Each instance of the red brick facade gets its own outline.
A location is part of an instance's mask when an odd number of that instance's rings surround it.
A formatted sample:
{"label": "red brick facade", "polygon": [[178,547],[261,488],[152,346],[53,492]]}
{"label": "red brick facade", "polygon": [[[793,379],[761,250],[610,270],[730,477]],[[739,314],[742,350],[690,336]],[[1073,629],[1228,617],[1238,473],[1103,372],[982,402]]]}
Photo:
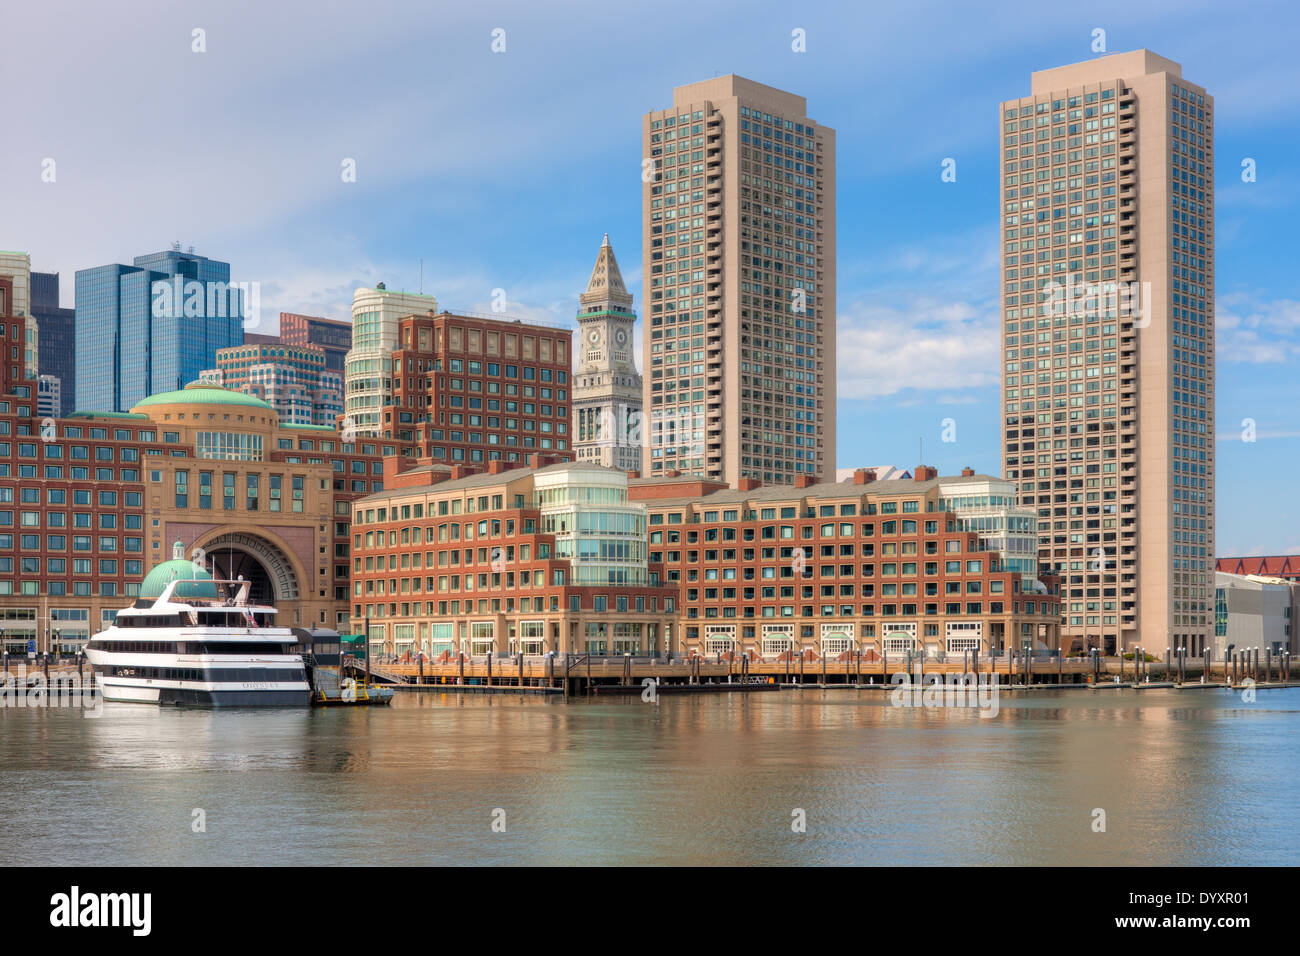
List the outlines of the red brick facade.
{"label": "red brick facade", "polygon": [[453,464],[480,465],[493,460],[524,462],[532,452],[571,458],[570,411],[571,331],[443,312],[407,316],[399,322],[399,348],[393,352],[394,405],[383,410],[385,434],[398,442],[403,455]]}
{"label": "red brick facade", "polygon": [[[829,483],[764,488],[751,479],[741,491],[698,478],[642,479],[634,476],[626,483],[626,501],[645,506],[648,588],[573,585],[573,565],[557,553],[555,536],[544,532],[533,492],[549,477],[565,471],[575,482],[620,472],[582,464],[520,469],[496,462],[490,471],[473,474],[425,466],[395,480],[386,492],[355,503],[353,627],[367,620],[389,650],[422,650],[431,621],[449,626],[452,642],[438,647],[471,652],[463,633],[466,622],[494,620],[492,648],[501,652],[522,618],[537,615],[546,619],[544,650],[778,654],[790,649],[835,654],[849,650],[950,652],[1019,649],[1025,644],[1054,649],[1060,615],[1056,578],[1029,579],[1004,565],[998,551],[985,550],[977,533],[958,529],[959,516],[941,507],[940,489],[991,480],[986,476],[939,479],[932,469],[918,468],[919,480]],[[591,615],[608,613],[610,623],[642,610],[663,640],[655,643],[587,646]],[[403,627],[400,646],[386,624]]]}

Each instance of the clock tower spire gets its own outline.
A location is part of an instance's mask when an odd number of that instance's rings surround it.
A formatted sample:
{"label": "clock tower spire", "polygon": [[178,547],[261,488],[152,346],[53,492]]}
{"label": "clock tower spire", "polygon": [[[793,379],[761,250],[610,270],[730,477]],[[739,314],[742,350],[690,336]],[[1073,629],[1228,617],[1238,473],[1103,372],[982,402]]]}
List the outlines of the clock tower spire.
{"label": "clock tower spire", "polygon": [[573,446],[578,460],[637,472],[641,469],[642,421],[642,379],[636,368],[633,349],[635,318],[632,295],[627,291],[607,233],[605,235],[585,292],[580,294],[578,356],[574,378],[573,403],[576,432]]}

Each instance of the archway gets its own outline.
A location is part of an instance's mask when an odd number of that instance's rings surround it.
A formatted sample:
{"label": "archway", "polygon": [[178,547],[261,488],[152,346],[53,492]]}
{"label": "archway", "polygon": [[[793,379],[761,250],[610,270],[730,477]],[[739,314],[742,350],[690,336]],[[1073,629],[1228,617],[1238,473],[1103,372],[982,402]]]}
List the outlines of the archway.
{"label": "archway", "polygon": [[275,606],[301,600],[301,588],[293,560],[282,547],[262,536],[244,532],[232,532],[218,535],[200,545],[206,563],[210,564],[216,577],[233,581],[241,576],[251,583],[249,601]]}

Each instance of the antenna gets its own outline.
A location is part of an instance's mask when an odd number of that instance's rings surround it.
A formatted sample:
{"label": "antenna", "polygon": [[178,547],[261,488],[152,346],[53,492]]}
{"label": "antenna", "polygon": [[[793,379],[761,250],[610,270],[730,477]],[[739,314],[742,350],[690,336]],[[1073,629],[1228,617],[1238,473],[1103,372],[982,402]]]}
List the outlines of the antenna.
{"label": "antenna", "polygon": [[423,292],[423,260],[421,257],[420,262],[420,274],[419,291],[422,296]]}

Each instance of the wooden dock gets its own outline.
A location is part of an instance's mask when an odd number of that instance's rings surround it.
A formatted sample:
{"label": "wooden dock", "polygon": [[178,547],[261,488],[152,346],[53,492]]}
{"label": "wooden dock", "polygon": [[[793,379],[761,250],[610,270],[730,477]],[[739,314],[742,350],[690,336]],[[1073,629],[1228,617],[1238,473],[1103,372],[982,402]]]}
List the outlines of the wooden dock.
{"label": "wooden dock", "polygon": [[[894,674],[908,667],[904,656],[875,659],[846,655],[832,659],[671,658],[516,655],[512,657],[458,657],[448,660],[375,664],[367,669],[364,662],[348,657],[343,664],[348,673],[403,690],[440,689],[476,692],[509,691],[556,691],[569,695],[639,692],[650,680],[665,694],[692,687],[737,691],[759,688],[800,687],[864,687],[889,685]],[[937,674],[998,675],[999,683],[1084,684],[1093,670],[1088,662],[1035,660],[1029,669],[1023,660],[1012,663],[1005,658],[982,658],[965,667],[959,657],[947,661],[911,659],[913,680]]]}
{"label": "wooden dock", "polygon": [[[1211,687],[1223,685],[1223,667],[1213,668],[1202,685],[1199,661],[1188,661],[1180,675],[1176,663],[1166,672],[1162,661],[1143,665],[1144,681],[1137,681],[1132,661],[1121,663],[1114,658],[1097,662],[1087,658],[1025,657],[978,657],[948,655],[946,659],[848,654],[824,658],[810,655],[772,659],[738,657],[598,657],[590,655],[515,655],[507,657],[458,656],[435,660],[377,664],[367,668],[364,661],[345,656],[345,672],[403,691],[437,690],[472,693],[559,693],[565,696],[639,693],[652,681],[660,693],[742,692],[759,688],[781,689],[878,688],[890,686],[895,675],[909,669],[913,682],[967,673],[985,681],[994,675],[1004,690],[1056,687],[1101,690]],[[1255,685],[1260,688],[1288,686],[1280,666],[1274,666],[1267,680],[1261,670]]]}

